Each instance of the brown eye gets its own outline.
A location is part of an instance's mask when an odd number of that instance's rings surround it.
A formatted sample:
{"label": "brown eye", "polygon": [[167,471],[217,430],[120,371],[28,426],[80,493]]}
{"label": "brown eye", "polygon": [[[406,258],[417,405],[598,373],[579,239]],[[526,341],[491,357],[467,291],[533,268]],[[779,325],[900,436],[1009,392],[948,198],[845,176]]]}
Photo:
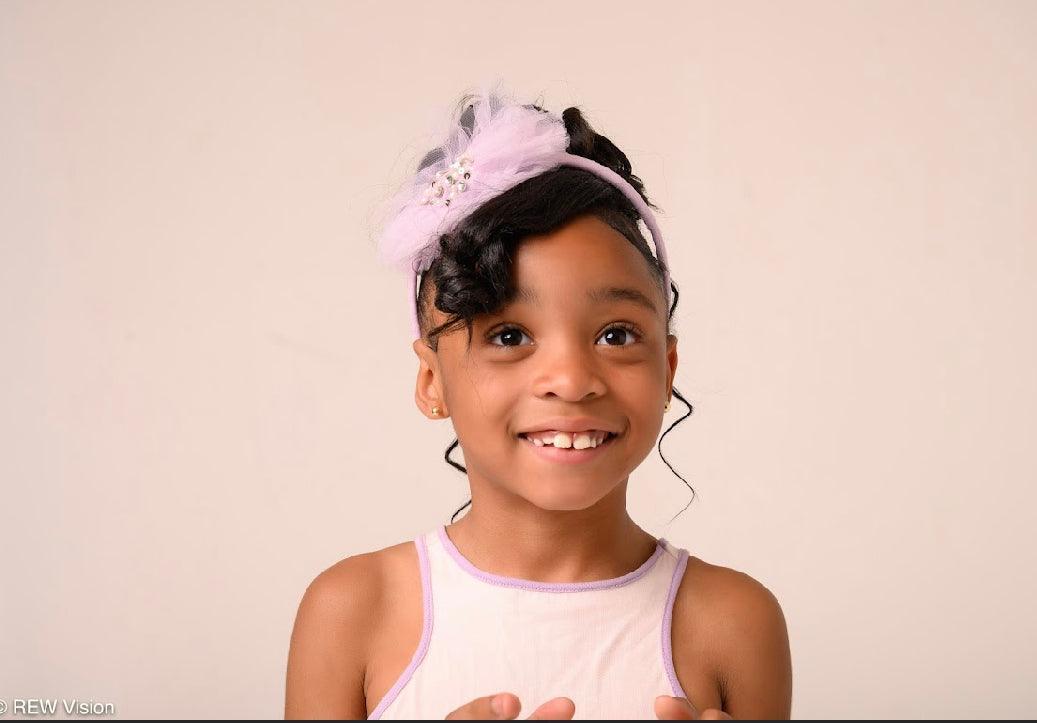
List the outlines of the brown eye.
{"label": "brown eye", "polygon": [[[514,347],[519,346],[524,333],[516,327],[503,327],[486,338],[495,346]],[[498,344],[493,343],[493,339],[501,338],[504,343]]]}
{"label": "brown eye", "polygon": [[607,338],[617,343],[605,343],[609,346],[629,346],[641,339],[641,335],[632,324],[614,324],[607,328],[599,338]]}

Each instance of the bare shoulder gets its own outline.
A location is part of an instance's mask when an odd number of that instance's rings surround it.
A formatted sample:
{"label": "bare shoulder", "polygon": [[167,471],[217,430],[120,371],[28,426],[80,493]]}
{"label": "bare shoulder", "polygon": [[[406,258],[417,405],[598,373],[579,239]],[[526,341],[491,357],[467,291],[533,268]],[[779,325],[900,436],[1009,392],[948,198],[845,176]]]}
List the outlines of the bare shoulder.
{"label": "bare shoulder", "polygon": [[319,573],[308,585],[299,604],[291,637],[286,674],[285,718],[334,718],[363,719],[367,717],[365,686],[372,641],[382,623],[401,569],[417,559],[413,543],[405,543],[345,558]]}
{"label": "bare shoulder", "polygon": [[695,693],[685,686],[690,699],[701,708],[720,707],[735,718],[762,719],[788,719],[791,714],[792,677],[791,660],[786,621],[779,601],[767,587],[746,573],[689,556],[687,568],[674,601],[672,633],[675,669],[682,684],[681,666],[703,702],[695,701]]}

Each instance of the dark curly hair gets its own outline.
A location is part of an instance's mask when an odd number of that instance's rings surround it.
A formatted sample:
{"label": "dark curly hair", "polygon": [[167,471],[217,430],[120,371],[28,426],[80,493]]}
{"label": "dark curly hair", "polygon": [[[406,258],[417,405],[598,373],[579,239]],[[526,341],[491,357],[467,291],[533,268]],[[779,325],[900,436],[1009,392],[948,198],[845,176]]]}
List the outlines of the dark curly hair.
{"label": "dark curly hair", "polygon": [[[581,215],[593,214],[628,239],[643,256],[660,289],[664,291],[664,270],[639,228],[640,214],[622,192],[597,175],[579,168],[561,166],[524,181],[481,205],[466,217],[452,232],[440,235],[438,256],[421,276],[417,293],[418,320],[422,336],[433,351],[437,350],[439,336],[465,325],[470,346],[472,339],[474,317],[497,312],[512,300],[516,292],[512,273],[514,248],[525,237],[549,233]],[[569,139],[567,152],[594,160],[618,173],[637,191],[651,209],[658,208],[647,199],[642,180],[633,174],[628,157],[608,138],[594,131],[579,109],[571,106],[561,113]],[[693,407],[674,386],[672,394],[688,407],[688,411],[661,434],[657,448],[664,464],[692,490],[691,500],[673,519],[687,509],[695,497],[695,491],[661,454],[662,437],[693,413]],[[475,121],[470,95],[462,98],[460,123],[470,135]],[[679,297],[678,287],[671,281],[673,301],[667,315],[667,334],[672,333],[672,321]],[[446,462],[467,475],[467,468],[449,458],[460,441],[456,437],[443,454]],[[443,159],[438,148],[422,158],[418,170]],[[445,322],[432,328],[431,304],[449,316]],[[471,503],[470,499],[453,513],[451,521]],[[536,104],[524,106],[547,113]],[[435,286],[425,282],[431,277]]]}

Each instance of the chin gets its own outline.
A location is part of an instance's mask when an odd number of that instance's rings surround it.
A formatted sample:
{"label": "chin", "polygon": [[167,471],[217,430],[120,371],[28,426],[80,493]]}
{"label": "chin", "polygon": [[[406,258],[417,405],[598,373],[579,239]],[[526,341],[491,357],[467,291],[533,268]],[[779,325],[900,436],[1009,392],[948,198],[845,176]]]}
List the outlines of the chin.
{"label": "chin", "polygon": [[609,493],[610,489],[591,487],[574,484],[568,490],[555,482],[549,482],[545,480],[545,484],[534,489],[523,490],[518,493],[532,504],[541,509],[551,511],[577,511],[587,509],[595,505]]}

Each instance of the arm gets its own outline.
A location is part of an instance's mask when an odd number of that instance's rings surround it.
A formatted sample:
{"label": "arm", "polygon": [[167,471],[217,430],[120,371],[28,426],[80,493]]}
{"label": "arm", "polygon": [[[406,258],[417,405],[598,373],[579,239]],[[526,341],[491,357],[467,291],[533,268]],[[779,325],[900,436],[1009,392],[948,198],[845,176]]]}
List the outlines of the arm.
{"label": "arm", "polygon": [[736,719],[789,719],[791,715],[792,683],[791,657],[785,617],[779,603],[769,589],[747,575],[731,571],[726,580],[727,600],[719,631],[724,643],[719,648],[718,672],[723,700],[723,710]]}
{"label": "arm", "polygon": [[367,719],[364,681],[367,656],[366,638],[361,632],[368,629],[376,610],[380,577],[370,555],[361,555],[343,560],[320,574],[310,583],[300,603],[291,637],[286,676],[285,719]]}

